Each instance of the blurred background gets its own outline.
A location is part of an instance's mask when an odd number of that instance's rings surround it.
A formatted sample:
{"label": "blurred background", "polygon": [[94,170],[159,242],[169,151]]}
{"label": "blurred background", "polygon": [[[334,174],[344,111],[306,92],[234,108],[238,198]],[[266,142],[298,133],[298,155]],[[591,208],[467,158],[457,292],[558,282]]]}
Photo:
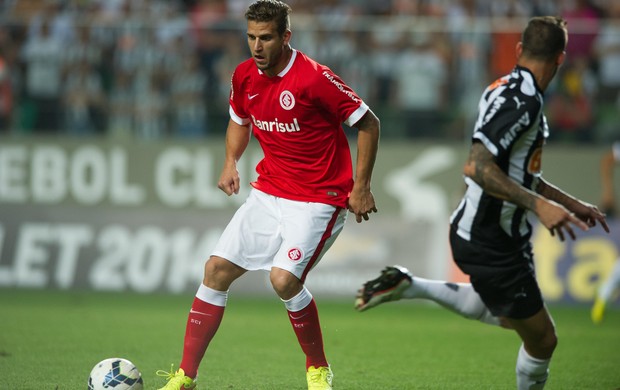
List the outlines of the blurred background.
{"label": "blurred background", "polygon": [[[261,153],[254,142],[241,161],[241,173],[246,183],[240,195],[229,199],[215,189],[223,155],[223,139],[228,119],[228,97],[231,73],[236,65],[248,57],[244,12],[250,0],[1,0],[0,11],[0,287],[194,292],[201,279],[203,262],[231,215],[244,199]],[[462,192],[461,167],[466,155],[479,97],[486,85],[514,68],[516,44],[529,17],[540,15],[561,15],[569,21],[568,58],[545,95],[545,111],[552,131],[543,165],[546,179],[593,204],[600,200],[599,159],[620,135],[620,1],[598,0],[292,0],[292,46],[329,66],[368,103],[382,121],[382,144],[373,184],[380,212],[360,226],[353,220],[307,282],[317,294],[352,296],[361,283],[388,264],[402,263],[421,276],[458,280],[464,278],[452,267],[447,239],[447,221]],[[589,304],[601,277],[608,273],[618,255],[620,224],[611,217],[612,234],[604,234],[599,227],[581,235],[577,242],[561,243],[537,228],[536,241],[539,277],[547,300]],[[266,278],[260,273],[235,286],[240,292],[272,294]],[[346,129],[354,146],[355,131]]]}
{"label": "blurred background", "polygon": [[[316,0],[292,0],[293,46],[328,65],[359,93],[384,121],[384,138],[410,139],[423,137],[446,141],[468,139],[481,90],[493,80],[511,71],[515,61],[514,48],[528,17],[545,14],[565,16],[569,23],[568,60],[547,95],[547,115],[553,131],[552,139],[559,142],[602,143],[617,137],[620,73],[620,3],[612,1],[576,0]],[[3,134],[26,135],[46,134],[145,139],[180,138],[201,138],[222,135],[225,130],[230,74],[235,65],[248,57],[243,14],[250,0],[3,0],[0,10],[0,128]]]}

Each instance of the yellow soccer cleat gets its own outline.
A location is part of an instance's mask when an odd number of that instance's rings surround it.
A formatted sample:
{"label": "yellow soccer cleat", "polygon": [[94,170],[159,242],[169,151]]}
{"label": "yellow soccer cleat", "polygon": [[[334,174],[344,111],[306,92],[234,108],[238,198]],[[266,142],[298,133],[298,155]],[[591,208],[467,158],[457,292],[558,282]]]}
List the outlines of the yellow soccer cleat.
{"label": "yellow soccer cleat", "polygon": [[591,312],[591,318],[594,324],[600,324],[603,320],[605,312],[606,307],[606,303],[605,300],[601,299],[602,298],[597,297],[592,307]]}
{"label": "yellow soccer cleat", "polygon": [[156,375],[164,377],[168,381],[166,385],[158,390],[188,390],[193,389],[197,386],[195,380],[185,375],[184,370],[180,368],[174,373],[173,369],[171,365],[171,371],[167,372],[162,370],[157,370]]}
{"label": "yellow soccer cleat", "polygon": [[332,385],[333,373],[330,367],[320,367],[316,368],[312,366],[308,368],[307,374],[308,390],[332,390]]}

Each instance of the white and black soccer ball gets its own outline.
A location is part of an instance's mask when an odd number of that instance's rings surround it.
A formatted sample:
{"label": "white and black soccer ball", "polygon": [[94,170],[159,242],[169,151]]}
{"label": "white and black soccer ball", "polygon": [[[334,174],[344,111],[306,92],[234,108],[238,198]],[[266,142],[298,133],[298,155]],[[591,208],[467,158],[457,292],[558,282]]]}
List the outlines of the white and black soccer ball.
{"label": "white and black soccer ball", "polygon": [[143,381],[141,373],[135,365],[127,359],[121,358],[109,358],[101,361],[94,366],[88,378],[88,390],[143,390]]}

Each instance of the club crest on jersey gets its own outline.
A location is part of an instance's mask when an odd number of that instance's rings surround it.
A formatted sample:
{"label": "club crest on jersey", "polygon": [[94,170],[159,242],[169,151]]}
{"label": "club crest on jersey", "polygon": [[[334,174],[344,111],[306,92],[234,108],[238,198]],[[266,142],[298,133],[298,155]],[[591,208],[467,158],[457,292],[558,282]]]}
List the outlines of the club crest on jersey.
{"label": "club crest on jersey", "polygon": [[299,262],[303,257],[303,252],[298,248],[293,248],[289,250],[287,255],[290,260],[294,262]]}
{"label": "club crest on jersey", "polygon": [[280,95],[279,100],[281,107],[286,110],[291,110],[295,105],[295,99],[293,95],[290,91],[286,90],[284,90]]}
{"label": "club crest on jersey", "polygon": [[533,175],[540,174],[542,170],[542,147],[539,146],[532,154],[530,158],[528,163],[527,168],[528,173],[533,174]]}

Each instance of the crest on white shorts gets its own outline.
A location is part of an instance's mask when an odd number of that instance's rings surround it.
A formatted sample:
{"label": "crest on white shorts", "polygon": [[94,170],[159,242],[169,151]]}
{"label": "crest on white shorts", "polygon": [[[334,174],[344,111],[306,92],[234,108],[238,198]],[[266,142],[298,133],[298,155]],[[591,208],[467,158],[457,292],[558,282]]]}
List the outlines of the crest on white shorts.
{"label": "crest on white shorts", "polygon": [[293,248],[289,250],[287,255],[290,260],[294,262],[299,262],[303,257],[303,253],[301,249],[297,248]]}

